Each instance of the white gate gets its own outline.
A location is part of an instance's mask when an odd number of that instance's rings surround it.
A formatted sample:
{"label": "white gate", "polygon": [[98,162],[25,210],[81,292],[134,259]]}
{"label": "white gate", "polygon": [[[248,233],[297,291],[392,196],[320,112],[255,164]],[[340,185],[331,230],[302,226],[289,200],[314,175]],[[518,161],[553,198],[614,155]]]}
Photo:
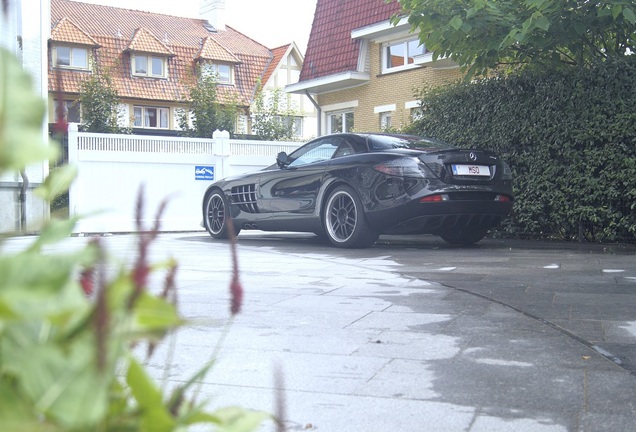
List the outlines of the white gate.
{"label": "white gate", "polygon": [[231,140],[227,132],[215,132],[213,139],[186,138],[87,133],[78,132],[76,124],[70,124],[69,129],[69,163],[78,167],[78,175],[69,192],[69,214],[83,216],[73,232],[81,233],[131,232],[136,230],[136,208],[138,192],[143,191],[142,227],[149,230],[155,224],[157,211],[162,202],[166,201],[166,207],[159,222],[161,231],[192,231],[201,230],[201,204],[204,191],[213,180],[260,169],[275,163],[275,156],[282,151],[289,153],[298,147],[300,143]]}

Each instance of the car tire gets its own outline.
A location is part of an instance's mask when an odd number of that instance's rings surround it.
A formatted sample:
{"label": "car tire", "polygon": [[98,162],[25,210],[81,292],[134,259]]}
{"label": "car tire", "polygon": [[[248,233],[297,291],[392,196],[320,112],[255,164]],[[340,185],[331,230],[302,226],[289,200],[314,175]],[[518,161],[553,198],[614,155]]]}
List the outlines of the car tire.
{"label": "car tire", "polygon": [[465,231],[459,230],[461,231],[447,232],[439,236],[446,242],[452,245],[463,246],[467,246],[472,245],[478,242],[484,238],[487,234],[487,230],[481,230]]}
{"label": "car tire", "polygon": [[[205,228],[212,237],[218,239],[229,239],[230,235],[228,219],[228,211],[229,207],[227,199],[221,190],[213,190],[206,198],[204,202],[204,207],[203,211]],[[239,234],[240,230],[234,227],[234,232],[235,236]]]}
{"label": "car tire", "polygon": [[378,238],[378,233],[369,226],[364,213],[362,203],[357,193],[350,186],[337,186],[329,195],[323,210],[323,220],[325,228],[325,234],[332,245],[341,248],[361,248],[371,246]]}

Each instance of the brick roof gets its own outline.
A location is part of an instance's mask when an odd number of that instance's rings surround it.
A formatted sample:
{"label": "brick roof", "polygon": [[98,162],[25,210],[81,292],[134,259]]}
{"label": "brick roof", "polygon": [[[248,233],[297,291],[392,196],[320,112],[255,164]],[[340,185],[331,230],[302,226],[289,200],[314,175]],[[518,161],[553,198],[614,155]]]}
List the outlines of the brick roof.
{"label": "brick roof", "polygon": [[384,0],[317,0],[316,10],[300,77],[301,82],[344,72],[357,70],[360,41],[351,39],[351,30],[387,20],[401,9],[397,0],[387,4]]}
{"label": "brick roof", "polygon": [[[62,28],[68,28],[64,21],[75,23],[78,39],[54,41],[81,43],[87,37],[92,38],[99,47],[94,49],[101,69],[108,70],[121,98],[173,101],[183,100],[188,94],[188,87],[194,83],[195,59],[202,58],[227,62],[235,64],[235,86],[219,85],[218,92],[220,101],[235,102],[243,106],[249,105],[253,97],[258,79],[262,77],[274,55],[268,48],[228,26],[222,31],[210,31],[205,20],[197,18],[187,18],[66,0],[51,0],[51,26],[55,34],[66,35]],[[168,79],[145,78],[131,76],[129,49],[174,56],[168,58]],[[62,70],[49,74],[49,91],[55,91],[59,82],[65,93],[79,93],[79,85],[90,72]]]}

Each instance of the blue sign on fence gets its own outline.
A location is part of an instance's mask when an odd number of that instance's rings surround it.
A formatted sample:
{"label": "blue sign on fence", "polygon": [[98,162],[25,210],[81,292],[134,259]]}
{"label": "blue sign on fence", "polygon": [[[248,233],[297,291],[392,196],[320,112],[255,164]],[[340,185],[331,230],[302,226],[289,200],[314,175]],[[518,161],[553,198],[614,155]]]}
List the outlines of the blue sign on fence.
{"label": "blue sign on fence", "polygon": [[195,180],[214,180],[214,166],[195,166]]}

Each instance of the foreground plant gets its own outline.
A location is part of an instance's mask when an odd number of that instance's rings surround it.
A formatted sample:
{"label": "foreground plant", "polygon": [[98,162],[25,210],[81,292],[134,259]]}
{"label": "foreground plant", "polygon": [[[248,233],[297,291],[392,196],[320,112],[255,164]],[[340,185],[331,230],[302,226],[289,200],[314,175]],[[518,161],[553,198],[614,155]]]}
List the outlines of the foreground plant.
{"label": "foreground plant", "polygon": [[[133,351],[135,344],[148,343],[149,351],[170,332],[185,324],[177,312],[175,281],[177,263],[173,260],[161,263],[148,262],[148,251],[160,230],[158,225],[147,229],[139,224],[137,257],[130,265],[114,263],[100,240],[89,241],[78,250],[69,253],[47,252],[54,245],[70,236],[77,218],[66,220],[49,220],[23,251],[0,254],[0,431],[167,431],[186,430],[190,425],[205,424],[222,431],[253,431],[269,415],[233,407],[210,412],[205,409],[205,401],[194,401],[191,390],[213,365],[214,359],[206,364],[185,384],[169,392],[159,388]],[[0,47],[0,174],[23,169],[29,164],[55,157],[54,146],[42,139],[44,104],[32,91],[29,78],[12,55]],[[53,171],[38,192],[41,198],[50,201],[68,188],[76,173],[71,166]],[[233,294],[232,312],[239,312],[242,291],[235,264],[231,290]],[[164,272],[164,285],[159,295],[149,292],[149,275]],[[137,220],[141,221],[143,201],[140,193]],[[160,219],[163,205],[156,219]]]}

